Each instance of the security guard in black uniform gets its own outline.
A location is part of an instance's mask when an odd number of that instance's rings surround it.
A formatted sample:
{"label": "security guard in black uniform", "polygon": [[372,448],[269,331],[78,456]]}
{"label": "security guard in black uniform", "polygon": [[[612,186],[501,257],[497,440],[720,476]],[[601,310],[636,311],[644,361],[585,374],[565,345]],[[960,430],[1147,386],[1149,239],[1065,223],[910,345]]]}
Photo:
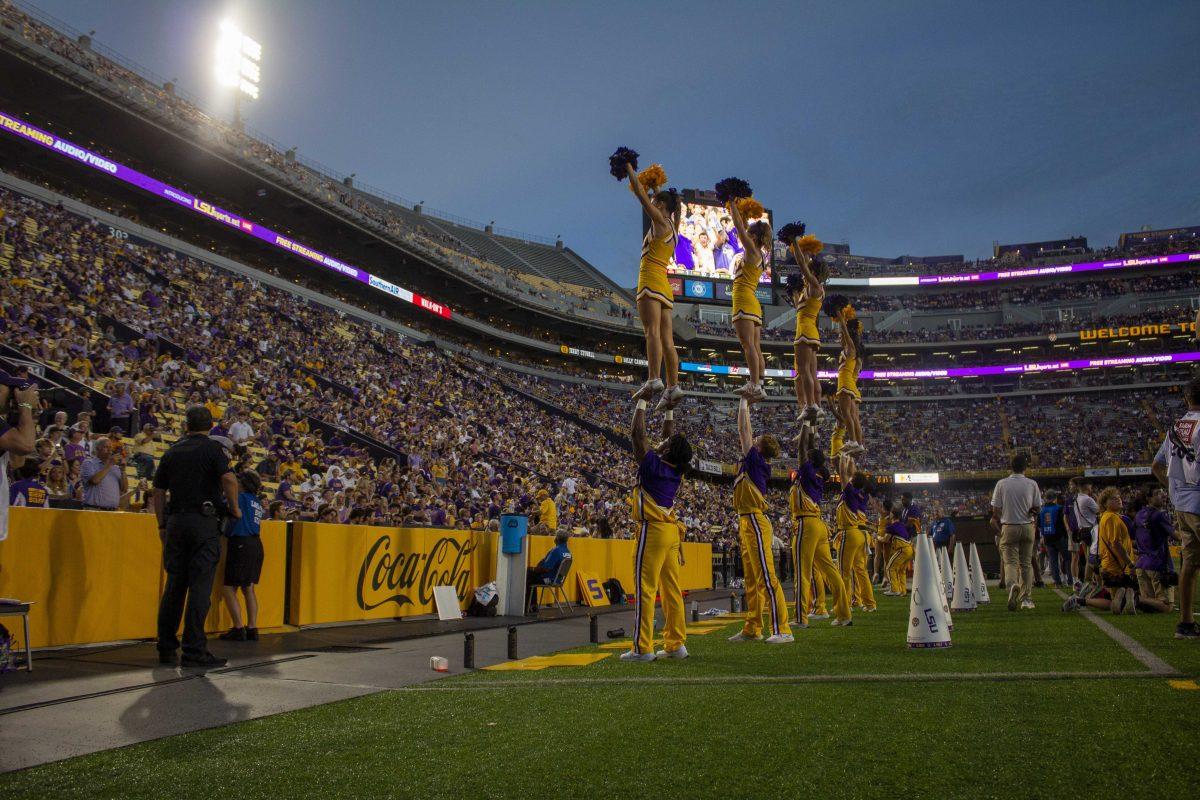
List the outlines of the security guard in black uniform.
{"label": "security guard in black uniform", "polygon": [[153,502],[163,546],[163,561],[167,579],[158,614],[158,650],[160,663],[174,665],[179,644],[177,633],[186,602],[181,664],[185,667],[221,667],[227,660],[211,655],[206,646],[205,619],[209,609],[212,587],[220,556],[221,525],[224,516],[240,517],[237,480],[223,447],[207,435],[213,425],[211,413],[204,406],[192,406],[186,410],[186,436],[171,446],[163,456],[153,479],[154,489]]}

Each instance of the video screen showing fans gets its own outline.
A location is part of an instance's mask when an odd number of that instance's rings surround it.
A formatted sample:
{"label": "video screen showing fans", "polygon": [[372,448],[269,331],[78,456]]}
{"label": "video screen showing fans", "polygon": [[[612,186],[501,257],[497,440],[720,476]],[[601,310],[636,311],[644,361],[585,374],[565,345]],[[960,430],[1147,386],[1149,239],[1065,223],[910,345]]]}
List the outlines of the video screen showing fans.
{"label": "video screen showing fans", "polygon": [[[692,278],[733,279],[735,267],[744,256],[744,248],[727,210],[723,206],[692,201],[683,203],[674,257],[668,267],[668,273]],[[773,254],[768,254],[760,284],[770,284],[772,277]],[[760,219],[770,222],[770,213],[766,212],[764,216],[746,220],[747,225]]]}

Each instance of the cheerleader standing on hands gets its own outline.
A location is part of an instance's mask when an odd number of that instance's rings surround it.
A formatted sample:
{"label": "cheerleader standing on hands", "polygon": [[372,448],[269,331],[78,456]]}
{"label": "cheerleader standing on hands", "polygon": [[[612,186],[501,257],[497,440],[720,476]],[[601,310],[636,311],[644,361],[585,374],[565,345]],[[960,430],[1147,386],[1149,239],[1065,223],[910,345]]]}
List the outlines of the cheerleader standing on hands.
{"label": "cheerleader standing on hands", "polygon": [[817,353],[820,346],[820,337],[817,321],[825,295],[823,285],[829,274],[828,267],[824,262],[813,262],[812,256],[823,248],[823,243],[814,236],[805,235],[805,225],[799,221],[784,226],[779,232],[779,239],[790,248],[800,271],[798,275],[789,275],[787,283],[787,299],[796,310],[796,326],[794,342],[795,390],[802,424],[814,427],[824,415],[820,407],[821,388],[817,375]]}
{"label": "cheerleader standing on hands", "polygon": [[[638,153],[624,148],[619,148],[610,158],[610,172],[619,180],[629,179],[629,187],[650,220],[650,228],[643,242],[636,298],[638,311],[645,335],[648,370],[648,379],[634,395],[634,400],[649,400],[659,393],[664,392],[655,410],[673,408],[684,396],[678,384],[679,362],[673,339],[673,294],[667,278],[667,269],[676,247],[676,236],[682,203],[674,190],[659,190],[668,180],[660,165],[653,165],[640,173],[636,173]],[[662,374],[664,363],[666,368],[665,387]]]}
{"label": "cheerleader standing on hands", "polygon": [[756,293],[772,240],[772,233],[768,223],[760,220],[747,225],[745,219],[763,216],[764,210],[759,202],[748,196],[739,196],[739,192],[749,192],[749,186],[735,177],[720,182],[717,186],[718,197],[727,196],[725,202],[741,242],[745,245],[744,252],[735,264],[732,288],[732,324],[741,345],[749,374],[749,381],[736,392],[750,403],[758,402],[766,397],[762,385],[765,363],[761,348],[762,308]]}
{"label": "cheerleader standing on hands", "polygon": [[860,455],[865,452],[859,409],[861,395],[857,381],[865,356],[861,335],[861,321],[855,318],[853,308],[846,304],[832,315],[839,326],[842,348],[838,370],[836,399],[839,410],[838,416],[846,427],[849,439],[844,444],[844,453],[848,455]]}

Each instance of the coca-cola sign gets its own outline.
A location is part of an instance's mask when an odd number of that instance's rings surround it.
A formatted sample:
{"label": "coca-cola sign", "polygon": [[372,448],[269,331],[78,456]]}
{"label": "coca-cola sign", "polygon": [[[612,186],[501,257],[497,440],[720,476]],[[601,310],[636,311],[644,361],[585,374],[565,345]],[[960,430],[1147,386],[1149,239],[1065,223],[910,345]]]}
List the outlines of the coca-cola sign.
{"label": "coca-cola sign", "polygon": [[401,606],[418,604],[427,605],[433,603],[433,587],[443,585],[453,585],[460,600],[465,598],[470,585],[471,557],[477,544],[469,537],[463,540],[447,537],[436,539],[428,549],[415,550],[411,552],[393,551],[396,541],[391,534],[384,534],[377,539],[368,550],[360,569],[357,592],[357,603],[362,610],[369,611],[390,602]]}

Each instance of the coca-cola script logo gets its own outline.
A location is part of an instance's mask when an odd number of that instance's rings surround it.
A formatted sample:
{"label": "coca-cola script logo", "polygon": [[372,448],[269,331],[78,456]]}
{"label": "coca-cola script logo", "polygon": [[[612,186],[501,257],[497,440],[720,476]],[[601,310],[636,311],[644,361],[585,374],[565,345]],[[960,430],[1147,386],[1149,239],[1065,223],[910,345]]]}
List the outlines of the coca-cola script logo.
{"label": "coca-cola script logo", "polygon": [[466,596],[470,579],[470,557],[477,545],[471,539],[460,541],[449,537],[438,539],[427,552],[392,552],[393,538],[383,534],[369,549],[360,569],[357,592],[358,606],[364,610],[371,610],[390,602],[403,606],[413,604],[412,594],[415,588],[420,604],[432,603],[434,586],[453,585],[460,600]]}

